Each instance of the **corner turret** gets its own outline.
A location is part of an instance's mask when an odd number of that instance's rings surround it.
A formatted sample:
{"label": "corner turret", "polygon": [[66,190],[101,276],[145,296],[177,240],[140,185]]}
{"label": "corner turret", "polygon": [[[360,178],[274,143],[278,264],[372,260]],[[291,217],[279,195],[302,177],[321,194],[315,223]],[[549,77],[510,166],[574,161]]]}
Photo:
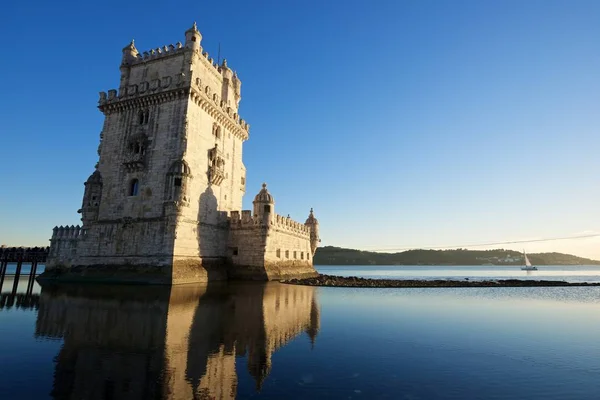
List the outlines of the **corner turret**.
{"label": "corner turret", "polygon": [[318,221],[314,216],[313,210],[311,207],[310,211],[309,216],[304,224],[310,229],[310,234],[311,250],[313,257],[320,242],[319,233],[319,225]]}
{"label": "corner turret", "polygon": [[202,35],[200,33],[197,28],[196,22],[194,22],[193,26],[186,31],[185,34],[185,47],[187,48],[191,48],[195,50],[200,48],[200,44],[202,39]]}
{"label": "corner turret", "polygon": [[129,84],[130,68],[134,61],[137,60],[139,53],[135,46],[133,39],[127,46],[122,49],[122,60],[120,68],[121,73],[120,86],[120,90],[123,91],[125,87]]}
{"label": "corner turret", "polygon": [[122,61],[121,65],[123,66],[126,65],[130,65],[133,61],[137,60],[139,53],[136,47],[135,46],[134,40],[132,40],[127,46],[122,49]]}
{"label": "corner turret", "polygon": [[239,109],[238,108],[241,97],[240,89],[241,91],[241,83],[238,78],[236,73],[235,73],[228,67],[226,59],[223,59],[222,63],[218,69],[221,74],[223,78],[223,82],[222,89],[221,98],[228,106],[233,108],[235,110]]}
{"label": "corner turret", "polygon": [[254,210],[254,217],[268,225],[273,221],[275,215],[274,204],[275,204],[273,196],[268,192],[266,183],[263,183],[262,188],[259,193],[255,197],[253,202]]}
{"label": "corner turret", "polygon": [[81,219],[85,228],[90,222],[97,220],[98,213],[101,200],[103,183],[101,173],[96,169],[90,176],[85,183],[85,189],[81,209],[77,211],[83,215]]}

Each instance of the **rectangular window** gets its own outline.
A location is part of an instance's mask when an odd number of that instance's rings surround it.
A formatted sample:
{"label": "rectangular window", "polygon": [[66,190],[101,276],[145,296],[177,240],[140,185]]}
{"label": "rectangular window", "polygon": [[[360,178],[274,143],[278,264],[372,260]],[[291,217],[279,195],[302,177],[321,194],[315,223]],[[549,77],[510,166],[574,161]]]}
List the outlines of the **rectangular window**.
{"label": "rectangular window", "polygon": [[238,249],[238,247],[233,247],[231,248],[232,254],[233,256],[237,256],[239,254]]}
{"label": "rectangular window", "polygon": [[289,250],[286,250],[285,253],[285,258],[288,259],[289,259]]}
{"label": "rectangular window", "polygon": [[304,257],[304,252],[301,252],[300,255],[300,257],[303,261]]}
{"label": "rectangular window", "polygon": [[279,258],[281,258],[281,250],[279,249],[277,249],[276,253],[276,257]]}
{"label": "rectangular window", "polygon": [[174,183],[175,186],[181,186],[182,184],[182,179],[180,178],[175,178]]}
{"label": "rectangular window", "polygon": [[297,253],[295,250],[293,253],[293,258],[296,259],[297,257]]}

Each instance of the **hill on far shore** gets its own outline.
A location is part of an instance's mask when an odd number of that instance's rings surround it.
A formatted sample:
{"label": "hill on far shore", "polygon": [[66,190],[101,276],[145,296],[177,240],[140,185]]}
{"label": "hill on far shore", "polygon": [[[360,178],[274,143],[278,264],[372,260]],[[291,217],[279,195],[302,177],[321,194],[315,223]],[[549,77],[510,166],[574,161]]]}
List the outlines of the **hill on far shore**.
{"label": "hill on far shore", "polygon": [[[523,254],[513,250],[498,249],[481,251],[461,249],[443,250],[411,250],[394,253],[385,253],[364,251],[330,246],[326,246],[317,249],[313,262],[317,265],[491,265],[524,265]],[[527,255],[533,265],[600,265],[600,261],[575,256],[567,254],[553,252],[551,253],[534,253]]]}

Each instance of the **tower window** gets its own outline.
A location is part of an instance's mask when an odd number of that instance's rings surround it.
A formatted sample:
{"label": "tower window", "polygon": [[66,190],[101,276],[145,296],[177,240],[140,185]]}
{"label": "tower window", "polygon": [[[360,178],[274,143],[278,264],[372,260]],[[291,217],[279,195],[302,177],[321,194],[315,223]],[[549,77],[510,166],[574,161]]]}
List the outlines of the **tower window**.
{"label": "tower window", "polygon": [[270,213],[271,211],[270,205],[265,205],[264,208],[264,213]]}
{"label": "tower window", "polygon": [[138,194],[139,187],[139,183],[138,179],[133,179],[130,184],[129,189],[129,196],[137,196]]}
{"label": "tower window", "polygon": [[194,42],[196,42],[196,37],[194,36],[192,36],[191,40]]}
{"label": "tower window", "polygon": [[245,185],[245,177],[241,177],[241,184],[244,185]]}
{"label": "tower window", "polygon": [[222,138],[221,137],[221,127],[215,123],[214,125],[213,123],[213,135],[218,139]]}
{"label": "tower window", "polygon": [[149,119],[149,111],[147,110],[141,110],[138,115],[138,121],[139,125],[147,124]]}
{"label": "tower window", "polygon": [[174,186],[179,186],[179,188],[182,184],[182,179],[180,178],[175,178],[174,181]]}

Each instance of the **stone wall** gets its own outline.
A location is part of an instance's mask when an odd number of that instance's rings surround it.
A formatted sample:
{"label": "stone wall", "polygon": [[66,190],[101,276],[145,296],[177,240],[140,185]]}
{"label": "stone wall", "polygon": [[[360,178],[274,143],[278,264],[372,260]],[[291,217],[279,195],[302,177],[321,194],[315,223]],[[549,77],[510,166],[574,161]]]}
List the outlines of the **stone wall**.
{"label": "stone wall", "polygon": [[249,210],[243,210],[241,217],[239,212],[232,212],[230,218],[230,226],[231,232],[229,241],[231,265],[229,276],[234,279],[250,279],[277,280],[302,276],[317,276],[312,264],[312,257],[310,245],[310,230],[304,225],[292,220],[288,217],[277,215],[273,218],[260,219],[256,216],[252,216]]}
{"label": "stone wall", "polygon": [[47,270],[60,266],[69,267],[77,259],[80,242],[83,236],[83,231],[78,224],[77,226],[65,227],[55,227],[53,230],[53,234],[50,240],[51,243],[47,260],[45,264]]}

